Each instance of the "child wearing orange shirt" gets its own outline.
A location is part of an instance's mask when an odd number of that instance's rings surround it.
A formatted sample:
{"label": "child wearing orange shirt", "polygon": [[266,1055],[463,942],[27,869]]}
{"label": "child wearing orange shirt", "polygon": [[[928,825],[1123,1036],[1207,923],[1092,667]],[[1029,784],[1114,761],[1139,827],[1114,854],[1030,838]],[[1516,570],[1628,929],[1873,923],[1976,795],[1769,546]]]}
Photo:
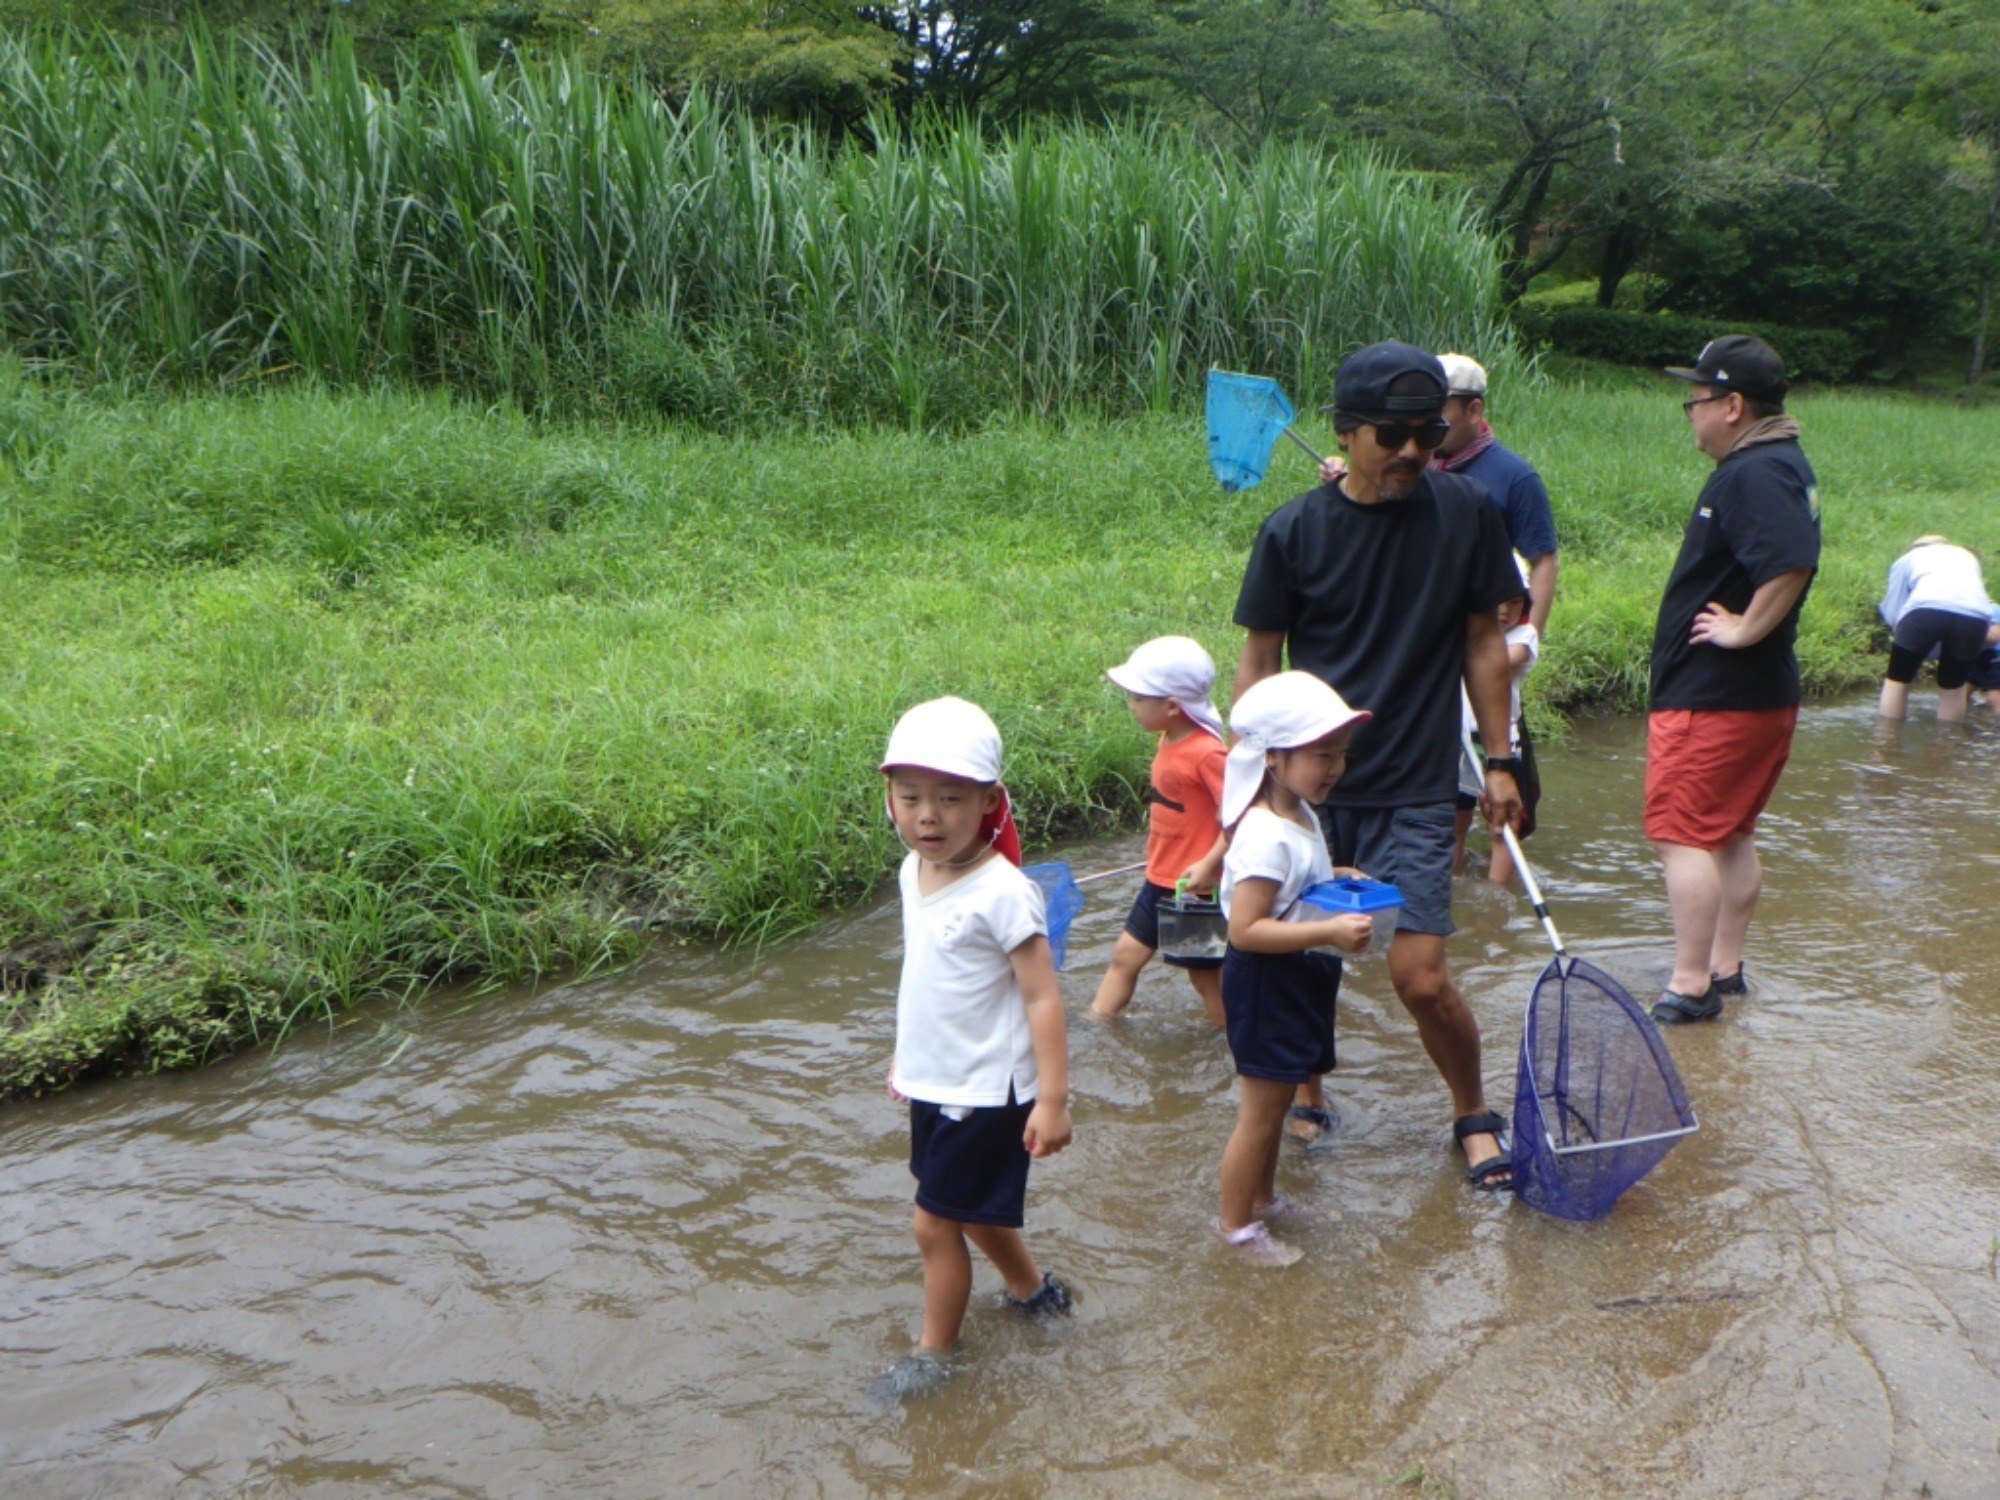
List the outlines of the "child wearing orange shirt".
{"label": "child wearing orange shirt", "polygon": [[[1186,637],[1170,636],[1148,641],[1105,675],[1129,695],[1132,713],[1142,729],[1160,735],[1148,786],[1149,819],[1145,879],[1090,1008],[1097,1017],[1115,1016],[1131,1002],[1141,970],[1159,948],[1157,906],[1183,880],[1192,891],[1212,891],[1228,845],[1218,820],[1226,752],[1224,724],[1209,698],[1215,675],[1212,659],[1198,643]],[[1224,1025],[1220,959],[1169,958],[1165,962],[1186,971],[1212,1025]]]}

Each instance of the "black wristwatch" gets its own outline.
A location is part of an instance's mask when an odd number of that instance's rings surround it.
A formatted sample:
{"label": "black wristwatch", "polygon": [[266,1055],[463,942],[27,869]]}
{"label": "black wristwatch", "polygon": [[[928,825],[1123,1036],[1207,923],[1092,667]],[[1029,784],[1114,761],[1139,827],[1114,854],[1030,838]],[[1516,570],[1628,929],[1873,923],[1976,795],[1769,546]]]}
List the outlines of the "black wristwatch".
{"label": "black wristwatch", "polygon": [[1504,771],[1518,779],[1521,771],[1521,761],[1519,757],[1511,756],[1489,756],[1485,757],[1484,765],[1487,771]]}

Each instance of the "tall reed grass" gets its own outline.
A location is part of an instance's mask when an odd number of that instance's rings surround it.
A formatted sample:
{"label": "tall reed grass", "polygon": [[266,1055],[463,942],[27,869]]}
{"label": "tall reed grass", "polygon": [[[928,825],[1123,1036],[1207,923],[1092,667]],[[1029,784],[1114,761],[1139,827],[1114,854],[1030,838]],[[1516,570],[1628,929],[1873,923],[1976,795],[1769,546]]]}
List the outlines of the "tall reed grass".
{"label": "tall reed grass", "polygon": [[1387,335],[1507,357],[1492,251],[1460,195],[1359,151],[1277,143],[1241,161],[1188,134],[1146,124],[1028,126],[997,133],[970,119],[876,124],[870,145],[834,150],[808,130],[764,126],[697,92],[678,105],[560,57],[482,70],[466,48],[449,77],[381,87],[364,76],[340,35],[299,67],[239,39],[127,44],[43,29],[0,36],[0,321],[19,350],[95,379],[238,383],[301,371],[340,384],[403,376],[572,411],[662,412],[715,425],[790,418],[965,426],[996,410],[1164,409],[1213,365],[1259,370],[1313,394],[1352,345]]}

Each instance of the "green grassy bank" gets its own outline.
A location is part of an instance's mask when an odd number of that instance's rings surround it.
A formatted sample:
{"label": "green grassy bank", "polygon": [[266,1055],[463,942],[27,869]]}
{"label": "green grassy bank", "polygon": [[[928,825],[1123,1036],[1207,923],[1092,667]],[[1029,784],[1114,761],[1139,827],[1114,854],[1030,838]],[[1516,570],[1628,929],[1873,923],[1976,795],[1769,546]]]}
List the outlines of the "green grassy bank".
{"label": "green grassy bank", "polygon": [[[1194,418],[1069,427],[1007,426],[951,441],[901,433],[719,437],[543,428],[428,397],[291,395],[99,405],[0,377],[0,811],[1,1093],[44,1092],[93,1073],[188,1064],[378,996],[414,996],[439,983],[573,970],[630,956],[651,926],[691,935],[779,933],[868,890],[895,858],[871,769],[892,719],[909,702],[950,690],[982,701],[1001,724],[1029,841],[1134,817],[1150,749],[1100,672],[1148,635],[1181,631],[1205,640],[1227,675],[1239,638],[1228,622],[1244,552],[1261,515],[1308,481],[1306,460],[1283,445],[1262,488],[1227,498],[1212,483]],[[1654,604],[1687,507],[1706,470],[1665,381],[1496,393],[1496,421],[1548,476],[1564,531],[1564,586],[1533,695],[1552,706],[1636,704]],[[2000,414],[1835,392],[1796,402],[1821,479],[1828,554],[1806,618],[1805,669],[1816,693],[1874,677],[1872,606],[1886,565],[1917,531],[1940,530],[1987,550],[2000,541],[1985,478]]]}

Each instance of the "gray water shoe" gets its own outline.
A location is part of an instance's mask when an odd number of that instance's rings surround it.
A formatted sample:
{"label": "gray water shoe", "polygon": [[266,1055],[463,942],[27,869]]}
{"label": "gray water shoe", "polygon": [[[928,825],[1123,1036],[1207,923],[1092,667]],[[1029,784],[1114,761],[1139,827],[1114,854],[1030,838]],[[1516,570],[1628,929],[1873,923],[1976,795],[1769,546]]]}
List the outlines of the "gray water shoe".
{"label": "gray water shoe", "polygon": [[910,1398],[928,1395],[949,1379],[950,1367],[944,1358],[932,1352],[917,1350],[900,1358],[886,1370],[870,1381],[866,1389],[867,1398],[878,1405],[889,1406]]}

